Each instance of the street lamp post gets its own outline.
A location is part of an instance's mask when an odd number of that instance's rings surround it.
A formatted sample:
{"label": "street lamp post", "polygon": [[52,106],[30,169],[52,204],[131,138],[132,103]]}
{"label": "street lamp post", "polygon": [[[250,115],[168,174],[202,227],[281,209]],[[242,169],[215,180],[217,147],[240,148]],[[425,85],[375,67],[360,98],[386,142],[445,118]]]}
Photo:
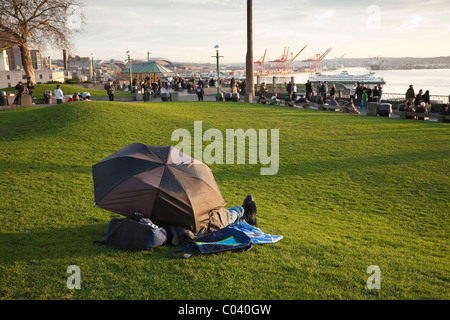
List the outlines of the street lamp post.
{"label": "street lamp post", "polygon": [[217,68],[217,101],[220,101],[220,81],[219,64],[219,60],[220,56],[219,55],[220,47],[219,45],[215,45],[214,49],[216,50],[216,54]]}
{"label": "street lamp post", "polygon": [[126,53],[128,57],[129,68],[130,80],[130,92],[133,93],[134,93],[133,89],[132,80],[132,71],[131,56],[130,57],[131,53],[132,52],[128,51]]}
{"label": "street lamp post", "polygon": [[92,79],[95,85],[96,81],[95,70],[94,55],[95,54],[91,53],[92,70]]}

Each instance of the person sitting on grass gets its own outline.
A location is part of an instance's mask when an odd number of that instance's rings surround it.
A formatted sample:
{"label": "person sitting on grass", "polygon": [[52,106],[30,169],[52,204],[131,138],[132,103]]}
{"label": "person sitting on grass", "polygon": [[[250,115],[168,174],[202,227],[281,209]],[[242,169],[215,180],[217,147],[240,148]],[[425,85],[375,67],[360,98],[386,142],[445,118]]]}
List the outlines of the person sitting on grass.
{"label": "person sitting on grass", "polygon": [[271,97],[271,101],[272,100],[276,102],[277,104],[281,101],[277,98],[277,93],[273,93],[275,94]]}
{"label": "person sitting on grass", "polygon": [[345,105],[345,106],[347,109],[349,113],[357,114],[361,114],[360,113],[355,106],[353,102],[353,99],[351,98],[349,98],[349,100]]}
{"label": "person sitting on grass", "polygon": [[295,103],[307,103],[310,101],[304,96],[306,95],[301,94],[296,98]]}
{"label": "person sitting on grass", "polygon": [[340,106],[340,104],[336,100],[334,95],[332,95],[330,100],[329,100],[328,104],[332,106]]}
{"label": "person sitting on grass", "polygon": [[89,92],[83,92],[81,96],[83,102],[84,101],[91,101],[91,97]]}

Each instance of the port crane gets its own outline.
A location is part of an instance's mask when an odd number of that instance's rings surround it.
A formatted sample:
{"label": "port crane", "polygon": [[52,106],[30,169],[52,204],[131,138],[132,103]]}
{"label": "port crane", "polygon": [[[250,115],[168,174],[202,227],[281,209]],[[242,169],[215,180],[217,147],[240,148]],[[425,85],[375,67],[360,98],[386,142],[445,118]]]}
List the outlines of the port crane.
{"label": "port crane", "polygon": [[267,50],[266,48],[264,55],[258,61],[254,62],[256,68],[256,72],[254,72],[258,75],[264,75],[265,73],[265,60],[267,52]]}
{"label": "port crane", "polygon": [[321,62],[324,58],[332,49],[333,48],[329,48],[321,55],[320,53],[313,56],[308,59],[302,61],[305,62],[309,62],[310,66],[309,70],[310,74],[310,75],[314,75],[316,72],[320,72],[321,70]]}
{"label": "port crane", "polygon": [[295,56],[294,52],[290,52],[290,48],[289,47],[285,47],[283,53],[279,58],[269,62],[273,63],[272,64],[272,69],[277,73],[285,74],[288,73],[293,73],[294,71],[294,62],[297,57],[301,54],[306,47],[305,45]]}
{"label": "port crane", "polygon": [[293,52],[288,60],[288,63],[287,68],[289,69],[290,73],[294,73],[294,62],[296,58],[300,55],[307,46],[306,45],[294,56]]}

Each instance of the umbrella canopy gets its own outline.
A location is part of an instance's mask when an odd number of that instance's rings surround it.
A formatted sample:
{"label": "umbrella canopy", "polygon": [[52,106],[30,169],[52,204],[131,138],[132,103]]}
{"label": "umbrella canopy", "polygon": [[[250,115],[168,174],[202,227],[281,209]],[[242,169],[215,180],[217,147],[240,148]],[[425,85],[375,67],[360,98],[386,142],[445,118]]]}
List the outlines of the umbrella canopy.
{"label": "umbrella canopy", "polygon": [[135,143],[127,146],[96,164],[92,166],[94,184],[95,206],[126,216],[139,212],[156,223],[161,222],[182,227],[196,233],[209,222],[209,211],[225,206],[225,202],[221,194],[211,171],[205,164],[190,157],[172,146],[163,147],[159,146],[150,146],[139,143]]}
{"label": "umbrella canopy", "polygon": [[[144,74],[163,73],[172,73],[173,71],[167,68],[156,62],[143,62],[141,63],[137,63],[132,66],[132,73],[139,74]],[[130,73],[130,69],[128,67],[127,69],[122,72],[126,73]]]}

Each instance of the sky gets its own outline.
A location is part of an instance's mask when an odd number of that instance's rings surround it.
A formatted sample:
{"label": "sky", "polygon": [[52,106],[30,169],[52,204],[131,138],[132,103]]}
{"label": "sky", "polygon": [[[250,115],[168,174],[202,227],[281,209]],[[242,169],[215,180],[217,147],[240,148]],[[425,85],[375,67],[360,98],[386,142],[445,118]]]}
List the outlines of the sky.
{"label": "sky", "polygon": [[[307,45],[296,61],[309,58],[333,48],[326,58],[343,57],[347,58],[388,57],[415,57],[450,56],[450,0],[382,0],[378,1],[286,0],[253,0],[253,39],[254,61],[260,60],[267,48],[266,61],[280,58],[286,46],[294,55]],[[221,63],[245,62],[247,47],[246,37],[247,19],[246,12],[247,0],[166,0],[162,1],[144,0],[85,0],[85,6],[82,10],[87,22],[81,26],[75,15],[68,18],[69,23],[82,31],[74,37],[71,55],[90,56],[92,52],[97,59],[126,59],[126,51],[130,50],[133,58],[145,59],[149,50],[151,57],[164,57],[174,62],[215,62],[215,44],[221,45]],[[62,58],[62,52],[47,52],[54,58]]]}

